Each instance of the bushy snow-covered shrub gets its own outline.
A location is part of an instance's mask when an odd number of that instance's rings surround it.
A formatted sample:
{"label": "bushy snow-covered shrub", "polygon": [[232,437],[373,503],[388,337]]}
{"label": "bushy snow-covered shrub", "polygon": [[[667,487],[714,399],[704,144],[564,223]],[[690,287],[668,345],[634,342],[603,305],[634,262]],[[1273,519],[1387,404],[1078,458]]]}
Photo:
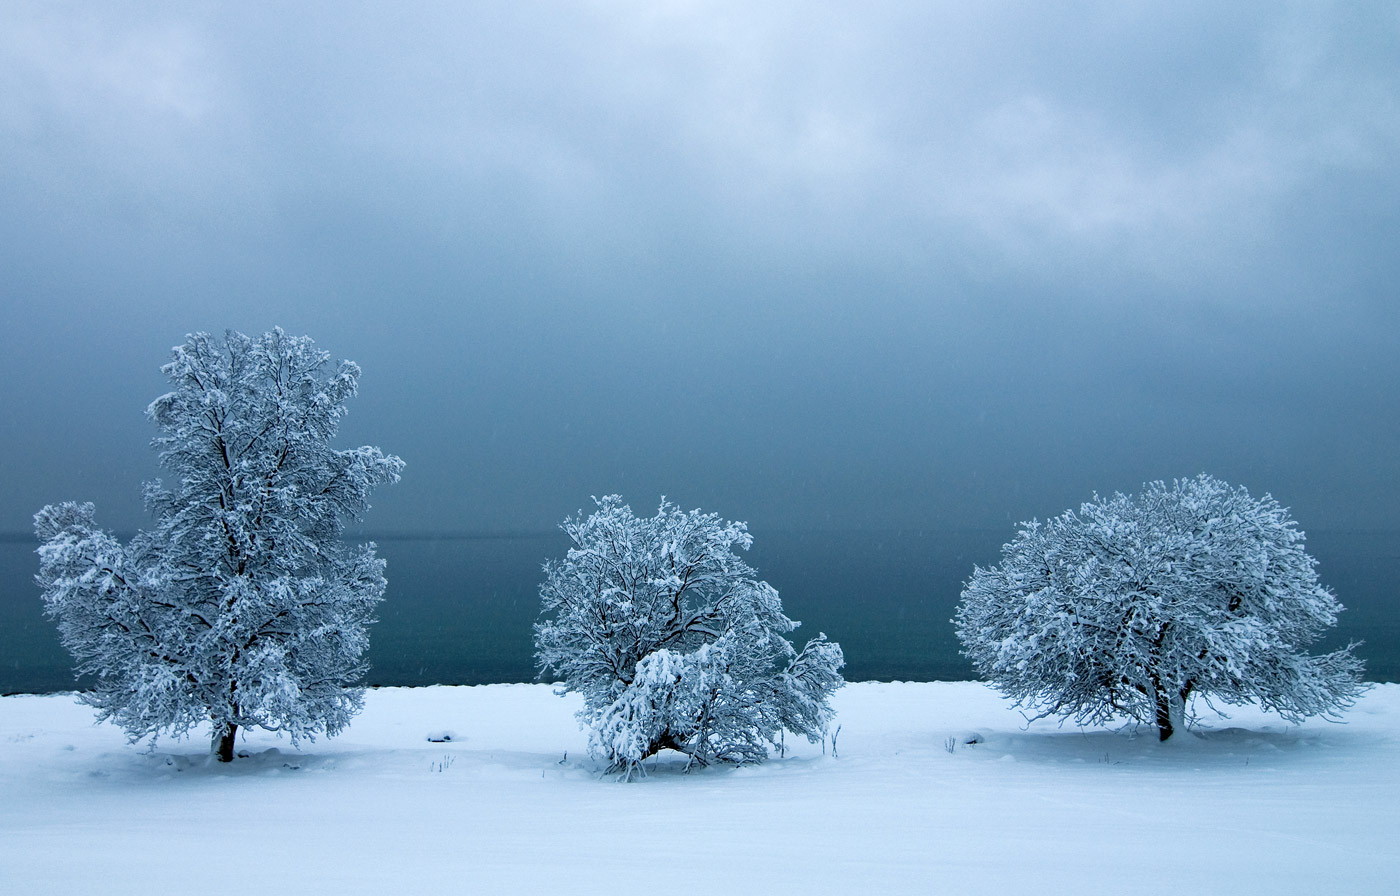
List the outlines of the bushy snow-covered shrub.
{"label": "bushy snow-covered shrub", "polygon": [[95,526],[93,505],[70,503],[47,506],[36,515],[43,598],[80,673],[96,676],[96,686],[82,697],[135,739],[169,729],[180,735],[208,720],[214,724],[213,745],[222,760],[231,761],[237,728],[251,726],[287,731],[293,739],[340,731],[362,704],[362,693],[350,686],[362,675],[367,625],[387,583],[372,544],[353,546],[342,543],[343,518],[360,515],[374,486],[398,480],[403,462],[371,446],[337,451],[328,446],[357,387],[359,367],[347,361],[333,367],[309,338],[288,337],[279,329],[255,339],[229,331],[221,344],[205,334],[191,335],[162,369],[175,388],[150,404],[146,413],[161,429],[154,443],[173,483],[148,482],[145,499],[156,523],[125,546]]}
{"label": "bushy snow-covered shrub", "polygon": [[1292,721],[1311,715],[1330,716],[1351,704],[1362,689],[1360,661],[1347,649],[1315,657],[1303,651],[1335,622],[1341,604],[1317,580],[1315,560],[1304,551],[1304,538],[1287,511],[1268,495],[1260,499],[1203,474],[1195,479],[1148,483],[1140,495],[1098,498],[1051,520],[1025,524],[996,567],[975,569],[963,592],[954,623],[967,655],[981,675],[1023,706],[1092,723],[1122,716],[1155,724],[1163,741],[1182,725],[1189,696],[1199,694],[1233,704],[1254,701]]}
{"label": "bushy snow-covered shrub", "polygon": [[541,592],[543,621],[535,626],[537,657],[542,674],[553,672],[585,699],[579,720],[590,730],[590,751],[629,776],[648,757],[667,747],[685,754],[694,762],[758,762],[786,729],[814,741],[823,735],[832,716],[828,697],[843,683],[839,670],[844,662],[839,646],[820,635],[798,652],[785,636],[798,625],[783,614],[778,593],[735,555],[734,547],[747,549],[753,541],[743,522],[724,522],[716,515],[678,509],[664,501],[653,518],[639,518],[615,495],[596,500],[597,512],[565,520],[563,527],[573,544],[564,559],[547,562]]}

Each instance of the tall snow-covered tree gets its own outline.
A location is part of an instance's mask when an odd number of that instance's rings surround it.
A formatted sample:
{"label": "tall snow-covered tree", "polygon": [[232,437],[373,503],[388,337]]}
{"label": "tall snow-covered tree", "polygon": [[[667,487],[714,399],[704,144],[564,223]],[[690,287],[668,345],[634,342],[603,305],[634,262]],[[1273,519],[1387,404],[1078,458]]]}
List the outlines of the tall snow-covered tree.
{"label": "tall snow-covered tree", "polygon": [[829,696],[844,683],[838,671],[844,663],[839,646],[820,635],[798,652],[785,636],[799,625],[783,614],[778,593],[735,554],[735,547],[747,549],[753,540],[745,525],[695,510],[686,513],[663,501],[655,517],[639,518],[614,494],[597,500],[594,514],[566,519],[562,527],[573,543],[564,559],[547,562],[541,592],[543,621],[534,626],[540,672],[560,675],[567,691],[579,692],[585,700],[578,719],[590,732],[590,752],[629,778],[644,760],[665,748],[679,751],[698,764],[761,762],[786,729],[816,742],[832,720]]}
{"label": "tall snow-covered tree", "polygon": [[1215,478],[1203,474],[1195,479],[1149,483],[1139,495],[1098,498],[1049,521],[1025,523],[997,566],[976,569],[963,591],[955,622],[966,655],[981,674],[1021,706],[1094,724],[1121,716],[1156,725],[1162,741],[1184,724],[1192,694],[1230,704],[1254,702],[1292,722],[1313,715],[1334,716],[1363,690],[1362,665],[1349,648],[1315,657],[1304,650],[1335,622],[1342,605],[1318,580],[1315,560],[1304,551],[1304,536],[1286,510],[1268,495],[1258,499]]}
{"label": "tall snow-covered tree", "polygon": [[172,481],[147,483],[144,496],[155,523],[125,546],[95,525],[92,504],[66,503],[44,507],[35,517],[43,598],[80,673],[94,676],[95,684],[82,698],[136,739],[168,730],[180,736],[207,721],[213,725],[212,747],[222,761],[232,761],[237,730],[252,726],[287,732],[293,740],[341,731],[361,706],[366,628],[387,584],[373,544],[350,546],[342,541],[343,522],[366,511],[372,488],[398,479],[404,463],[372,446],[337,451],[329,446],[357,386],[360,368],[347,360],[336,365],[306,337],[289,337],[279,328],[256,339],[231,331],[220,342],[206,334],[192,334],[161,369],[174,388],[150,404],[146,415],[160,428],[153,444]]}

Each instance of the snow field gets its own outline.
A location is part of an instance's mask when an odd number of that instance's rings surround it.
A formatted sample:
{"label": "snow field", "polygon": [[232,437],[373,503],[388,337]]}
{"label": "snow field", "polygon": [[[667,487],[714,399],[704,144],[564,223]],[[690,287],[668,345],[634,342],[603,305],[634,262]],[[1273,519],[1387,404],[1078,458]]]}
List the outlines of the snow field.
{"label": "snow field", "polygon": [[853,683],[837,693],[836,751],[789,737],[786,757],[757,766],[682,772],[683,762],[663,757],[647,762],[648,778],[624,785],[601,779],[572,714],[580,703],[541,684],[375,690],[346,734],[293,749],[285,739],[257,730],[238,742],[243,758],[228,766],[212,761],[205,740],[133,745],[68,695],[0,697],[0,891],[23,894],[184,892],[208,885],[236,892],[355,893],[901,892],[1060,893],[1180,891],[1236,893],[1391,893],[1400,872],[1400,769],[1400,685],[1379,685],[1363,696],[1341,725],[1316,720],[1296,727],[1247,707],[1163,746],[1151,730],[1030,726],[994,692],[979,683]]}

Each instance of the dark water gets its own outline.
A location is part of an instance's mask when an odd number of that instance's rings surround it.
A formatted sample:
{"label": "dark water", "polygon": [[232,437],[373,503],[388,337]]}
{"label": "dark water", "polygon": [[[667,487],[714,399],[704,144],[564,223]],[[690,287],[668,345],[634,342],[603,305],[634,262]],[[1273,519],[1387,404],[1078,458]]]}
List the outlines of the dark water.
{"label": "dark water", "polygon": [[[760,532],[746,558],[779,591],[788,615],[804,623],[793,638],[799,642],[823,630],[844,647],[849,680],[959,680],[974,677],[960,655],[950,620],[962,586],[976,564],[987,565],[998,561],[1001,544],[1015,533],[1008,531]],[[380,685],[468,684],[534,680],[532,625],[537,616],[541,563],[566,551],[566,538],[559,533],[535,536],[411,538],[378,538],[380,554],[388,560],[389,588],[371,635],[369,683]],[[1364,639],[1361,649],[1370,680],[1400,681],[1400,533],[1310,532],[1307,549],[1319,560],[1322,580],[1337,593],[1348,609],[1318,650]],[[53,623],[44,616],[32,577],[38,568],[32,539],[0,541],[0,693],[54,691],[74,688],[69,658],[59,645]]]}

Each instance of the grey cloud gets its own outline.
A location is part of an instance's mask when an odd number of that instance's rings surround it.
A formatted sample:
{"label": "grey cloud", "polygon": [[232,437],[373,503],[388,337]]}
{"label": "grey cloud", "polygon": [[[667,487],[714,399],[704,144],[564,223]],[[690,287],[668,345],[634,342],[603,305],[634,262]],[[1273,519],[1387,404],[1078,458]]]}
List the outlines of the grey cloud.
{"label": "grey cloud", "polygon": [[455,4],[311,5],[289,12],[165,4],[8,4],[0,15],[0,151],[0,250],[8,323],[0,338],[7,466],[29,472],[0,483],[1,529],[24,529],[34,508],[55,499],[94,498],[108,524],[139,524],[138,482],[156,474],[141,410],[163,388],[156,369],[188,330],[288,328],[365,368],[344,437],[382,445],[410,462],[403,484],[378,496],[371,527],[547,527],[594,495],[620,490],[641,507],[660,495],[769,525],[981,525],[1056,513],[1088,494],[1206,470],[1292,504],[1305,525],[1381,524],[1397,497],[1395,351],[1400,122],[1396,16],[1384,6],[1179,4],[1165,10],[1111,3],[1040,9],[1008,4],[636,4],[566,7],[525,2],[467,11]]}

